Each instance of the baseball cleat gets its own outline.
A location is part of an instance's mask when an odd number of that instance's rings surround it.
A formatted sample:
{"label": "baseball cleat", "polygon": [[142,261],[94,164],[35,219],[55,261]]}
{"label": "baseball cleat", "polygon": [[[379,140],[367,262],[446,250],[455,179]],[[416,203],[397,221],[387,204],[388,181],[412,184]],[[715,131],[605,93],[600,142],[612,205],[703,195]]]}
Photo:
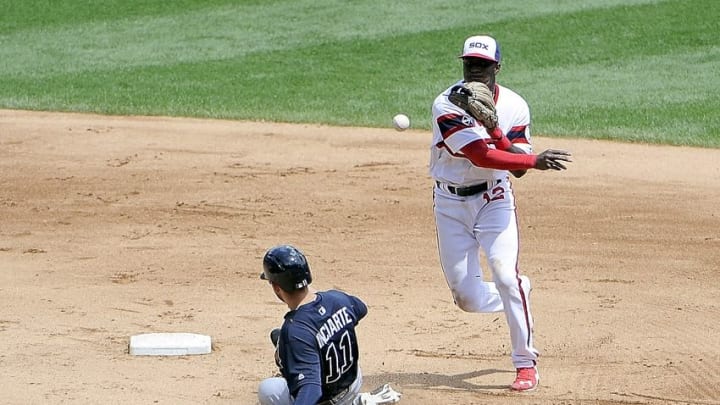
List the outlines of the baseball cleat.
{"label": "baseball cleat", "polygon": [[530,367],[528,368],[518,368],[515,381],[510,385],[511,390],[525,392],[532,391],[536,389],[539,383],[539,375],[535,367]]}

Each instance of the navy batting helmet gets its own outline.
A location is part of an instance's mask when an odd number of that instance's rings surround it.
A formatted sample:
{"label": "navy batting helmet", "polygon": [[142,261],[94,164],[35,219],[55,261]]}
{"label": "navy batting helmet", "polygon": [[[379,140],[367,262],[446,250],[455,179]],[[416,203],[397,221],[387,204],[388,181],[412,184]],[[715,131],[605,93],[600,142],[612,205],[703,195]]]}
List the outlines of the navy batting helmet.
{"label": "navy batting helmet", "polygon": [[306,287],[313,281],[308,263],[303,253],[293,246],[287,245],[281,245],[272,248],[267,251],[263,260],[263,266],[264,270],[260,277],[261,279],[268,280],[278,285],[284,290],[289,292]]}

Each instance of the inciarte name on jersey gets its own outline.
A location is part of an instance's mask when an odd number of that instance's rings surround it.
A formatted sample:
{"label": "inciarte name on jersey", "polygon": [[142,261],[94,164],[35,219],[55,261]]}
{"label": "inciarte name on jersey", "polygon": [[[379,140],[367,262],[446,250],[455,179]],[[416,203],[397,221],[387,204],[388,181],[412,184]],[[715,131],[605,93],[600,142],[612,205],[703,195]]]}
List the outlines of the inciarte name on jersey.
{"label": "inciarte name on jersey", "polygon": [[352,323],[352,319],[348,311],[347,307],[342,307],[328,318],[328,320],[320,327],[318,332],[316,335],[316,339],[320,348],[324,347],[336,332],[340,331],[347,325]]}

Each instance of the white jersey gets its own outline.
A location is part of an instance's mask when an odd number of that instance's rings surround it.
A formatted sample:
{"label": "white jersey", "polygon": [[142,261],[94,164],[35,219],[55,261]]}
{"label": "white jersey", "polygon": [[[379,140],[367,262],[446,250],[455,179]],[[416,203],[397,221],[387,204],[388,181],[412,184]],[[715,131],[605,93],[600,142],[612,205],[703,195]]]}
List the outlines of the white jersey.
{"label": "white jersey", "polygon": [[[490,137],[483,126],[462,109],[449,101],[448,96],[452,88],[464,82],[459,81],[441,94],[434,100],[432,107],[432,126],[433,132],[429,168],[430,176],[436,181],[457,186],[465,186],[507,178],[508,174],[507,170],[488,169],[476,166],[459,151],[465,146],[478,139],[489,141]],[[522,97],[510,89],[496,84],[494,96],[498,118],[498,126],[513,144],[528,153],[533,153],[530,134],[530,113],[528,104]],[[495,148],[490,143],[489,148]]]}

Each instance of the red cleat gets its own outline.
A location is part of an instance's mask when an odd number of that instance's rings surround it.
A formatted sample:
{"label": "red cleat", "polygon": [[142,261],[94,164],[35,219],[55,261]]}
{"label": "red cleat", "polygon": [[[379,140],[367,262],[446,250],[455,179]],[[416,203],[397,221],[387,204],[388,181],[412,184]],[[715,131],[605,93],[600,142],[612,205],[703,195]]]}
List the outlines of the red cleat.
{"label": "red cleat", "polygon": [[538,385],[539,381],[539,375],[535,367],[530,367],[528,368],[518,368],[516,378],[510,387],[513,391],[532,391],[536,389]]}

